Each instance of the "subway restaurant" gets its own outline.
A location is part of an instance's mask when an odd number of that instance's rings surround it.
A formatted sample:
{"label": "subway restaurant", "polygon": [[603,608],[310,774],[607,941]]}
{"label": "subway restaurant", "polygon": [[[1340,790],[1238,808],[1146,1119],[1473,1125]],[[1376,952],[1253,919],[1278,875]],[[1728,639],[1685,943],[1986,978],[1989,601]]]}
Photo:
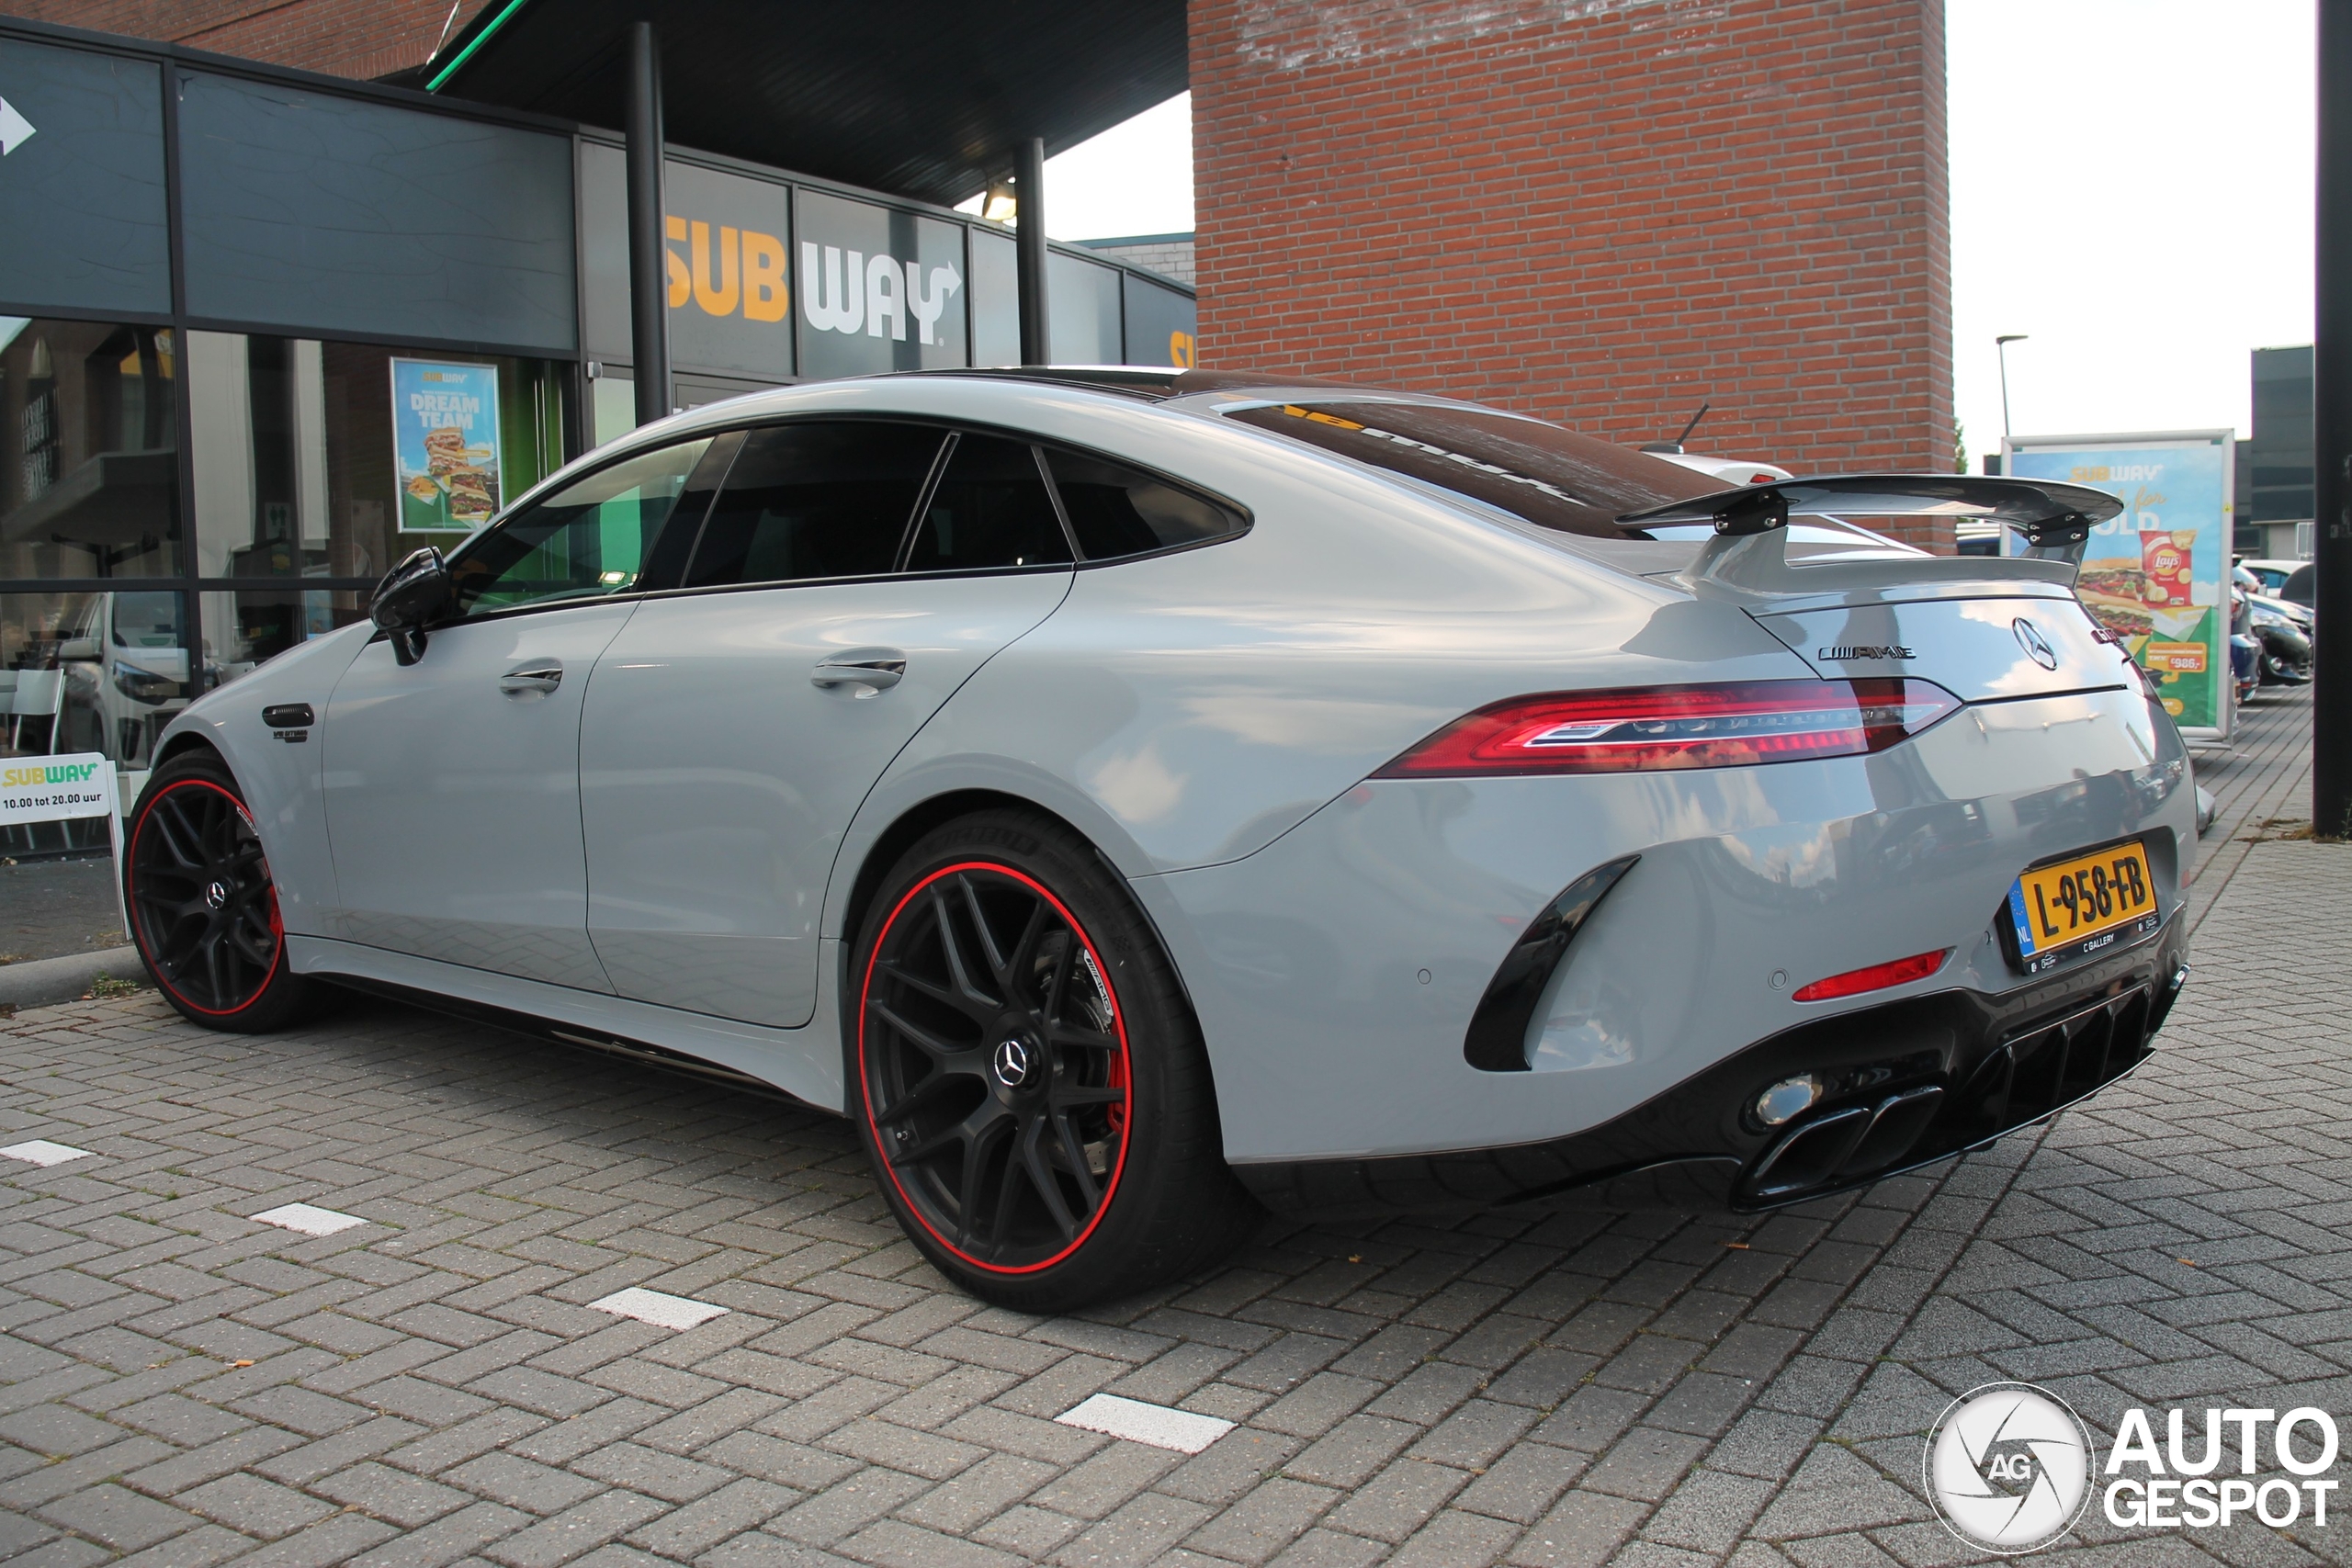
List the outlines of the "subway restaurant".
{"label": "subway restaurant", "polygon": [[[946,204],[973,175],[927,165],[886,191],[660,139],[660,279],[632,275],[628,138],[600,123],[409,87],[354,82],[0,17],[0,757],[103,751],[139,782],[161,729],[187,702],[300,641],[357,618],[378,577],[415,547],[450,547],[562,463],[639,423],[632,303],[659,289],[673,408],[803,379],[1023,362],[1023,270],[1035,299],[1027,350],[1059,363],[1189,364],[1194,299],[1181,284],[1058,244],[1018,258],[1015,231]],[[63,847],[60,825],[4,829],[0,853]],[[495,57],[478,30],[466,59],[477,72]]]}

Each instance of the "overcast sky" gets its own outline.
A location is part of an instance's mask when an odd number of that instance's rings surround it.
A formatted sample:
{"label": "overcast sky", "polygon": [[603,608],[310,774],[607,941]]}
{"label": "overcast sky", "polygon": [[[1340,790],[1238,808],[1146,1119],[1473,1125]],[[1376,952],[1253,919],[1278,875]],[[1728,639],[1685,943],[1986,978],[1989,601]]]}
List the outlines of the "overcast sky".
{"label": "overcast sky", "polygon": [[[2019,435],[2231,426],[2247,432],[2249,348],[2312,340],[2312,0],[1949,0],[1948,12],[1957,409],[1973,458],[1998,442],[2002,422],[1995,335],[2028,333],[2008,350],[2013,427]],[[1058,239],[1184,231],[1193,228],[1189,98],[1178,98],[1048,163],[1049,227]]]}

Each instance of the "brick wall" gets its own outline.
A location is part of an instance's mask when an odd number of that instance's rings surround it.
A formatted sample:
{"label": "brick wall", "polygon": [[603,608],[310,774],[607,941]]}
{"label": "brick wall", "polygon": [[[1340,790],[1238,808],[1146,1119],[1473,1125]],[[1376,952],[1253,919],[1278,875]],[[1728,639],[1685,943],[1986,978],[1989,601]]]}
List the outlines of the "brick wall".
{"label": "brick wall", "polygon": [[1953,457],[1943,33],[1941,0],[1192,0],[1192,61],[1203,366],[1349,378],[1487,400],[1623,443],[1670,436],[1703,400],[1713,406],[1692,448],[1811,469],[1951,471]]}
{"label": "brick wall", "polygon": [[444,34],[454,36],[487,0],[461,0],[451,22],[451,0],[6,0],[7,11],[26,18],[190,46],[229,55],[366,80],[422,63]]}

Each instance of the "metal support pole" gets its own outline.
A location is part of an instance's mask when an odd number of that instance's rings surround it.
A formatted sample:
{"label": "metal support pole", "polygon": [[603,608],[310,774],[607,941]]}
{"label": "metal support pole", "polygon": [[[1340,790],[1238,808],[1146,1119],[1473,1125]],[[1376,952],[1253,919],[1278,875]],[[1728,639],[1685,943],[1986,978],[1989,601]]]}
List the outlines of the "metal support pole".
{"label": "metal support pole", "polygon": [[1024,366],[1043,366],[1051,362],[1047,281],[1047,246],[1043,195],[1045,152],[1042,139],[1033,138],[1023,142],[1018,152],[1015,182],[1017,208],[1017,265],[1021,359]]}
{"label": "metal support pole", "polygon": [[639,426],[666,416],[673,408],[668,325],[663,184],[664,138],[659,53],[653,25],[640,21],[628,26],[625,89],[627,194],[636,422]]}
{"label": "metal support pole", "polygon": [[2352,6],[2342,0],[2323,0],[2318,6],[2318,146],[2317,150],[2314,395],[2316,617],[2320,628],[2314,671],[2312,823],[2316,835],[2328,838],[2352,837]]}

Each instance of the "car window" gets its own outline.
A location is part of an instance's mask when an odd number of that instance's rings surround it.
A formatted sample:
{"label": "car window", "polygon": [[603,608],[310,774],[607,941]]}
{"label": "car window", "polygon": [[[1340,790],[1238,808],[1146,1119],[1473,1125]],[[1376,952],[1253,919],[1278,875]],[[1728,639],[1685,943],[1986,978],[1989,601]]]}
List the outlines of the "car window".
{"label": "car window", "polygon": [[1025,443],[967,432],[957,436],[947,464],[918,525],[907,569],[915,572],[1068,563],[1072,555],[1032,447]]}
{"label": "car window", "polygon": [[749,431],[695,543],[684,581],[689,587],[886,574],[892,570],[910,520],[944,435],[938,428],[885,422],[806,421]]}
{"label": "car window", "polygon": [[1469,405],[1367,401],[1338,397],[1302,403],[1258,404],[1225,411],[1226,417],[1474,498],[1542,526],[1594,537],[1623,539],[1617,516],[1724,490],[1726,481],[1643,454],[1577,434],[1547,423]]}
{"label": "car window", "polygon": [[1137,468],[1097,457],[1047,448],[1047,464],[1082,557],[1090,561],[1114,558],[1195,543],[1240,532],[1246,522],[1236,511]]}
{"label": "car window", "polygon": [[471,616],[533,604],[628,592],[636,586],[650,549],[711,441],[706,437],[646,452],[588,474],[500,523],[462,548],[450,565],[458,615]]}

